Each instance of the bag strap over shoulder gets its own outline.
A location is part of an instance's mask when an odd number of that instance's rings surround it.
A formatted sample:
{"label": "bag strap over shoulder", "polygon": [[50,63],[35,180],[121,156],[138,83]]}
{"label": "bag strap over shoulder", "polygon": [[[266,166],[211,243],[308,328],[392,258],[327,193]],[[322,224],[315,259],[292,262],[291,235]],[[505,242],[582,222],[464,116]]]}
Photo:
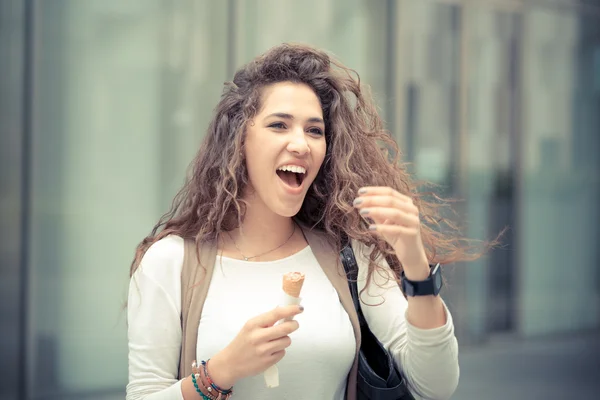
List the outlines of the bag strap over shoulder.
{"label": "bag strap over shoulder", "polygon": [[356,343],[356,349],[354,362],[348,375],[346,395],[346,400],[356,400],[356,387],[358,371],[358,355],[361,344],[361,333],[359,319],[353,300],[348,283],[348,279],[338,252],[332,244],[328,242],[327,236],[304,226],[300,225],[304,235],[315,257],[321,266],[325,274],[337,292],[340,302],[348,315],[353,327]]}
{"label": "bag strap over shoulder", "polygon": [[184,240],[184,257],[181,274],[181,322],[182,334],[179,373],[177,378],[181,379],[191,374],[191,364],[196,358],[196,348],[199,323],[203,307],[207,294],[215,264],[217,247],[215,242],[201,242],[197,253],[195,240]]}

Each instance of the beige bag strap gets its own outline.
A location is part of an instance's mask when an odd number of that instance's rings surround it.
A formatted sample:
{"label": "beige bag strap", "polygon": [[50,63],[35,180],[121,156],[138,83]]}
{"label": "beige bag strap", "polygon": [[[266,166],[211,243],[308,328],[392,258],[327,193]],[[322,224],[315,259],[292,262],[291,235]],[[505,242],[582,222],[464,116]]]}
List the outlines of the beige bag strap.
{"label": "beige bag strap", "polygon": [[196,244],[194,240],[184,240],[184,258],[181,275],[181,322],[182,334],[179,373],[177,378],[181,379],[191,374],[191,364],[196,358],[196,350],[198,330],[201,314],[213,273],[217,250],[216,242],[200,242],[198,257],[196,251]]}
{"label": "beige bag strap", "polygon": [[315,257],[337,292],[341,303],[343,307],[349,316],[353,328],[356,341],[356,351],[353,365],[349,373],[347,381],[346,400],[355,400],[358,371],[358,355],[361,343],[361,334],[357,311],[356,311],[350,291],[346,275],[339,252],[328,242],[326,236],[308,228],[301,226],[304,235]]}

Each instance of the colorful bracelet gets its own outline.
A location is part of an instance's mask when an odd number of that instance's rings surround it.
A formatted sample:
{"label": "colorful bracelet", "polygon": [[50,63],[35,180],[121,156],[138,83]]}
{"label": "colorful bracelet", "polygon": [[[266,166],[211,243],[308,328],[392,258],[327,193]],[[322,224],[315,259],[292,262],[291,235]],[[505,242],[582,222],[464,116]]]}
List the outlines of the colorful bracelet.
{"label": "colorful bracelet", "polygon": [[191,375],[193,383],[197,393],[200,395],[203,400],[215,400],[213,399],[212,399],[203,393],[200,389],[197,383],[197,379],[196,376],[197,374],[192,373]]}
{"label": "colorful bracelet", "polygon": [[208,373],[207,366],[210,359],[206,361],[201,361],[204,371],[204,375],[206,376],[207,380],[211,387],[217,391],[219,393],[224,395],[231,394],[233,393],[232,388],[228,389],[222,389],[215,384],[210,377]]}
{"label": "colorful bracelet", "polygon": [[208,361],[202,363],[203,368],[200,368],[195,360],[192,364],[192,379],[198,393],[201,393],[203,400],[227,400],[232,396],[233,392],[231,389],[223,390],[216,385],[210,378],[208,375],[207,366]]}

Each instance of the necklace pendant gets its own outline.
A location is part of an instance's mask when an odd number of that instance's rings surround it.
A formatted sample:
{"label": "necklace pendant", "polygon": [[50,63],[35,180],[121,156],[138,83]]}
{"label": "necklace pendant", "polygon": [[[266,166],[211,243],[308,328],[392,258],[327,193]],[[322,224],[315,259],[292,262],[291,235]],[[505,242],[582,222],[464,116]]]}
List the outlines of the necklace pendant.
{"label": "necklace pendant", "polygon": [[244,261],[249,261],[249,257],[245,257],[244,255]]}

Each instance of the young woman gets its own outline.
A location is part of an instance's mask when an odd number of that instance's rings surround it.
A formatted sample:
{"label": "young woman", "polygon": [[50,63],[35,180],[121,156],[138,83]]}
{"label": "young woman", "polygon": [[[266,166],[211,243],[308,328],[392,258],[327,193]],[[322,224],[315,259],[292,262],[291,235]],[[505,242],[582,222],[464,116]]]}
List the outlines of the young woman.
{"label": "young woman", "polygon": [[[420,198],[407,172],[398,162],[398,147],[385,131],[373,104],[349,70],[320,50],[298,45],[281,45],[268,51],[240,69],[225,89],[185,186],[176,197],[173,206],[138,247],[132,267],[128,306],[129,342],[129,380],[126,399],[200,399],[210,384],[213,398],[225,398],[231,386],[239,399],[344,399],[356,348],[353,327],[336,291],[307,243],[306,233],[316,232],[337,252],[350,239],[357,258],[363,312],[372,332],[388,348],[415,398],[448,399],[455,390],[459,378],[458,353],[451,315],[437,293],[411,293],[405,297],[398,284],[401,278],[413,283],[431,279],[432,265],[469,258],[459,236],[440,233],[446,222],[437,214],[437,205]],[[215,241],[219,255],[198,327],[197,355],[199,375],[177,379],[181,344],[181,276],[185,240]],[[306,279],[302,292],[302,306],[274,307],[280,296],[282,274],[292,271],[304,272]],[[261,372],[277,363],[282,380],[279,387],[267,389]]]}

